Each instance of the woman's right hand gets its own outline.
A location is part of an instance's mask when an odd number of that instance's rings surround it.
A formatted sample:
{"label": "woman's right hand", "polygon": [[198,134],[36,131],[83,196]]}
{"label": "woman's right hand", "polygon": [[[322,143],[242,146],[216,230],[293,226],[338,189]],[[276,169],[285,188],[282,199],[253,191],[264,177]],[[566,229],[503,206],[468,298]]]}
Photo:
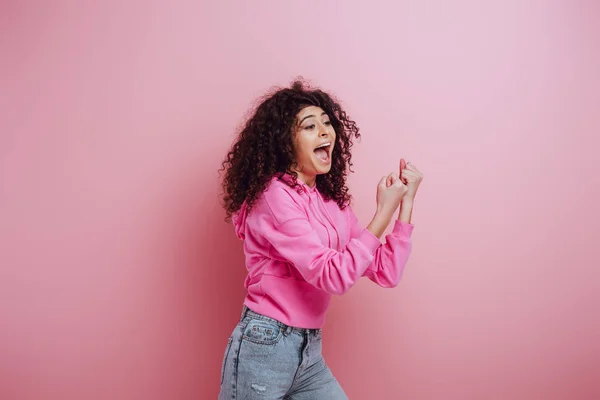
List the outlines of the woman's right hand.
{"label": "woman's right hand", "polygon": [[376,198],[377,204],[377,209],[372,221],[366,228],[377,237],[380,238],[389,224],[395,212],[398,208],[403,197],[407,192],[408,188],[402,181],[396,173],[390,173],[388,176],[382,177],[378,185]]}
{"label": "woman's right hand", "polygon": [[396,173],[392,173],[387,176],[382,178],[379,183],[377,189],[377,211],[372,221],[367,227],[368,230],[373,233],[376,237],[380,238],[389,224],[395,212],[398,208],[403,197],[407,192],[408,188],[402,181]]}
{"label": "woman's right hand", "polygon": [[402,181],[397,174],[392,172],[386,177],[382,177],[377,188],[377,211],[384,214],[386,216],[392,217],[394,213],[398,208],[402,199],[409,189]]}

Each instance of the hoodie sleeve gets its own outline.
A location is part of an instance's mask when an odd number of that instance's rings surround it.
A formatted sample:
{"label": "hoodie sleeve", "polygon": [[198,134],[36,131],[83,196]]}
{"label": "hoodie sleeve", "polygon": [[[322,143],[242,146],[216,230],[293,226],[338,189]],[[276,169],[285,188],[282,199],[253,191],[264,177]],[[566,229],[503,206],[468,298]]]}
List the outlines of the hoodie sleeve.
{"label": "hoodie sleeve", "polygon": [[[374,259],[372,263],[365,272],[364,275],[381,287],[390,288],[398,285],[412,249],[412,245],[411,236],[414,226],[396,219],[392,232],[385,237],[386,243],[379,247],[374,254]],[[351,239],[361,234],[362,231],[367,229],[362,228],[357,218],[349,207],[350,222],[351,226]]]}
{"label": "hoodie sleeve", "polygon": [[338,251],[323,245],[317,233],[310,224],[305,210],[287,191],[281,188],[274,188],[263,193],[263,197],[257,204],[252,217],[247,220],[248,228],[268,241],[278,254],[292,264],[296,268],[306,281],[319,289],[332,294],[341,295],[348,291],[362,276],[373,261],[377,250],[381,245],[380,240],[366,229],[361,232],[349,242],[345,249]]}

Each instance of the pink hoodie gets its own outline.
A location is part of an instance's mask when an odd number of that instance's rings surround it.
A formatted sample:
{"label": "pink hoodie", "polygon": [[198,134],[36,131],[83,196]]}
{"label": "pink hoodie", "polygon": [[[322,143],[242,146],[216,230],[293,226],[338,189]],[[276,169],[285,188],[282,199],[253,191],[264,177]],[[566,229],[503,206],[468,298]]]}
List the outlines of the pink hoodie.
{"label": "pink hoodie", "polygon": [[[324,200],[316,188],[311,188],[299,180],[300,192],[275,176],[248,214],[245,204],[233,218],[237,236],[244,241],[244,249],[248,274],[245,283],[247,293],[244,304],[254,311],[278,320],[289,326],[304,328],[322,328],[332,294],[340,295],[346,292],[364,275],[382,287],[393,287],[398,284],[411,250],[411,235],[414,225],[396,221],[392,233],[386,236],[386,244],[382,245],[378,238],[360,225],[351,208],[340,209],[336,202]],[[285,175],[283,179],[289,181],[291,176]]]}

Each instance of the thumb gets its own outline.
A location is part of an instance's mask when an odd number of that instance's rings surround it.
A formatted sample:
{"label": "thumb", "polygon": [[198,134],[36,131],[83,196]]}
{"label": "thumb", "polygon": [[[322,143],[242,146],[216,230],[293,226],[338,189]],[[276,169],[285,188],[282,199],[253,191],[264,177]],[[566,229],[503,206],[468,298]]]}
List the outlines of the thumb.
{"label": "thumb", "polygon": [[400,173],[399,175],[404,183],[406,184],[407,182],[405,178],[403,178],[403,172],[407,165],[405,159],[401,158],[400,161]]}

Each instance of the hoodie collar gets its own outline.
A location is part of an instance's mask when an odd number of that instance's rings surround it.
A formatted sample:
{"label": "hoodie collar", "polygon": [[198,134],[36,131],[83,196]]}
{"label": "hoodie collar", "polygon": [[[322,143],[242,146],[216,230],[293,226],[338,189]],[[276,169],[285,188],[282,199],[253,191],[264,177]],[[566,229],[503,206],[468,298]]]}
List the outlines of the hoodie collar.
{"label": "hoodie collar", "polygon": [[[297,179],[297,182],[300,187],[302,187],[303,190],[308,193],[313,193],[317,191],[317,186],[315,183],[315,186],[311,188],[311,187],[306,184],[306,183],[299,179]],[[293,176],[288,173],[284,173],[281,177],[280,179],[289,184],[293,184]]]}

